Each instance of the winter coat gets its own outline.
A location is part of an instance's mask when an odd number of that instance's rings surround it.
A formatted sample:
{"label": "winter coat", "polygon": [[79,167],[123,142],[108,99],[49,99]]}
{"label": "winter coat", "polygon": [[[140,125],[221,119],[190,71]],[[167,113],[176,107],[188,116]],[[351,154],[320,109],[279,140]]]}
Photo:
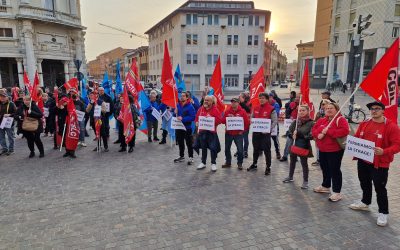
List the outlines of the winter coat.
{"label": "winter coat", "polygon": [[36,133],[42,133],[43,131],[43,122],[42,120],[43,114],[39,108],[35,103],[36,102],[31,102],[31,112],[32,113],[28,114],[29,107],[24,104],[18,109],[15,115],[18,122],[18,129],[23,132],[25,132],[26,131],[22,130],[22,124],[25,117],[26,116],[32,118],[37,119],[39,123],[38,128],[35,132]]}
{"label": "winter coat", "polygon": [[192,121],[193,123],[196,117],[196,114],[194,106],[189,102],[191,101],[187,101],[187,102],[183,104],[180,101],[177,106],[178,112],[177,117],[181,116],[182,118],[182,122],[187,130],[192,128]]}
{"label": "winter coat", "polygon": [[317,146],[321,152],[335,152],[343,150],[337,141],[337,137],[338,138],[346,137],[350,131],[349,125],[347,121],[343,116],[339,114],[331,124],[330,128],[327,131],[326,135],[321,139],[317,138],[324,128],[326,128],[331,121],[326,117],[319,119],[315,124],[312,129],[312,134],[316,142]]}
{"label": "winter coat", "polygon": [[[309,155],[306,157],[310,158],[314,157],[313,154],[312,150],[311,141],[313,137],[311,133],[312,128],[314,125],[314,121],[310,119],[307,121],[303,122],[299,122],[299,126],[297,128],[297,133],[295,143],[293,144],[297,146],[309,150]],[[294,131],[296,130],[296,121],[297,120],[293,121],[289,128],[288,133],[288,137],[293,138]]]}

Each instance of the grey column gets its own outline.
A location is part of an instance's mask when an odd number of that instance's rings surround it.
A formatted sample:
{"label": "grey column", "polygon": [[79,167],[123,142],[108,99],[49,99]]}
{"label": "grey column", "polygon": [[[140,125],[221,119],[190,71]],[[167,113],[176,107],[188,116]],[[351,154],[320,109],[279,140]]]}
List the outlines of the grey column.
{"label": "grey column", "polygon": [[23,27],[22,31],[24,35],[26,58],[26,62],[27,68],[26,70],[29,78],[31,82],[33,82],[36,69],[36,60],[34,52],[33,37],[33,30],[32,23],[33,22],[25,20],[27,21],[23,21]]}
{"label": "grey column", "polygon": [[24,88],[23,71],[23,63],[22,65],[23,61],[22,58],[16,58],[17,64],[18,77],[19,81],[19,86],[20,88]]}

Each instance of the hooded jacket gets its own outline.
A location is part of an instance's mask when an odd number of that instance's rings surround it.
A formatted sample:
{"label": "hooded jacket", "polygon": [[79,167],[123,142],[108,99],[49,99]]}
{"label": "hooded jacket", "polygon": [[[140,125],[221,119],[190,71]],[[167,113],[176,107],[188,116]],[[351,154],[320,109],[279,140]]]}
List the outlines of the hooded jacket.
{"label": "hooded jacket", "polygon": [[229,117],[241,117],[243,118],[244,126],[244,130],[226,130],[226,134],[233,135],[239,135],[244,133],[244,132],[249,130],[250,122],[249,116],[248,115],[244,109],[239,105],[237,109],[238,110],[233,110],[233,108],[231,107],[225,112],[223,120],[223,123],[226,124],[226,118]]}

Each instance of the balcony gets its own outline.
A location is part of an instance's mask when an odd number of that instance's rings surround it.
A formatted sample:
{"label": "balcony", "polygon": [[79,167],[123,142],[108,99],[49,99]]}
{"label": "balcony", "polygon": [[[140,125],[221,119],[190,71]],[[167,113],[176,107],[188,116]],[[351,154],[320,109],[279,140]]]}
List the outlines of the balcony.
{"label": "balcony", "polygon": [[59,12],[41,8],[29,6],[20,6],[19,8],[19,12],[16,16],[16,18],[25,19],[34,19],[42,21],[50,22],[68,26],[71,26],[77,28],[83,28],[81,24],[81,19],[76,16],[71,15],[64,13]]}

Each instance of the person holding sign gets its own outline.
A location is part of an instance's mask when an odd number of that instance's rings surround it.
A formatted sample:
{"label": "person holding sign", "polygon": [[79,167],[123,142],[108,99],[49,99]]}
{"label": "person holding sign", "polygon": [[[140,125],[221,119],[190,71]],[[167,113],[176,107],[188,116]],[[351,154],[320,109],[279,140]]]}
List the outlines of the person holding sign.
{"label": "person holding sign", "polygon": [[[14,150],[14,129],[13,122],[14,116],[16,112],[16,107],[14,103],[10,101],[5,89],[0,89],[0,125],[4,125],[4,127],[0,127],[0,142],[2,149],[0,155],[9,155],[13,154]],[[6,121],[7,122],[11,123],[11,126],[5,126]],[[8,141],[8,145],[7,147],[6,134]]]}
{"label": "person holding sign", "polygon": [[217,133],[217,126],[222,123],[222,118],[221,114],[215,105],[216,103],[216,98],[213,96],[205,96],[204,98],[203,105],[198,111],[195,119],[196,127],[198,127],[198,134],[197,139],[201,148],[202,156],[200,165],[196,168],[199,170],[206,168],[207,154],[209,148],[211,155],[211,169],[213,172],[217,171],[216,161],[218,152],[221,150],[220,145],[219,139]]}
{"label": "person holding sign", "polygon": [[[257,170],[257,164],[260,152],[264,152],[266,159],[266,164],[265,175],[270,175],[271,171],[271,136],[270,131],[266,132],[253,132],[252,142],[253,144],[253,164],[246,170],[249,171]],[[269,97],[267,93],[260,93],[258,98],[259,98],[260,105],[254,108],[252,118],[268,119],[271,120],[271,128],[277,126],[278,120],[278,116],[273,106],[270,105],[268,101]]]}
{"label": "person holding sign", "polygon": [[238,169],[241,170],[243,169],[243,155],[244,151],[243,149],[244,131],[249,131],[250,122],[249,118],[246,112],[239,104],[239,98],[232,98],[231,102],[231,106],[225,113],[223,121],[226,126],[225,141],[225,154],[226,160],[224,165],[222,165],[222,168],[231,168],[231,158],[232,160],[231,150],[232,142],[234,142],[236,146],[237,150],[237,159]]}
{"label": "person holding sign", "polygon": [[[158,136],[157,138],[158,126],[158,120],[152,115],[153,109],[160,111],[160,109],[159,105],[157,101],[157,92],[155,91],[151,91],[150,96],[150,102],[151,106],[147,108],[144,112],[146,116],[147,125],[148,133],[148,142],[159,141]],[[153,135],[153,140],[152,138]]]}
{"label": "person holding sign", "polygon": [[[248,117],[250,121],[251,115],[251,111],[252,105],[250,102],[250,97],[249,93],[245,92],[242,92],[239,96],[240,104],[241,108],[245,110],[248,116]],[[244,154],[243,152],[244,158],[248,158],[249,137],[249,129],[247,130],[245,130],[243,134],[244,140],[244,146],[243,144],[244,150]]]}
{"label": "person holding sign", "polygon": [[[109,112],[107,112],[107,106],[104,101],[100,100],[96,91],[93,91],[90,95],[90,103],[86,106],[86,111],[90,116],[90,121],[93,131],[98,131],[100,134],[96,134],[97,140],[102,140],[103,142],[105,152],[109,152],[108,146],[109,128]],[[92,150],[94,151],[98,151],[98,146]],[[100,109],[98,113],[95,110]],[[96,123],[97,125],[99,129],[96,129]]]}
{"label": "person holding sign", "polygon": [[375,153],[373,162],[368,162],[358,158],[358,175],[361,188],[363,192],[362,199],[350,205],[350,208],[354,210],[369,210],[369,205],[371,204],[372,194],[372,181],[374,185],[379,209],[377,225],[386,227],[388,219],[389,209],[386,185],[388,180],[388,173],[390,165],[394,158],[394,155],[400,152],[400,131],[395,122],[389,120],[384,117],[385,107],[382,103],[374,101],[366,105],[371,113],[371,119],[363,122],[359,126],[357,131],[354,136],[358,138],[364,139],[375,143],[374,153]]}
{"label": "person holding sign", "polygon": [[193,165],[193,150],[192,127],[192,123],[196,117],[195,109],[189,99],[189,95],[185,92],[181,93],[180,101],[177,105],[177,109],[175,109],[174,113],[176,118],[184,124],[186,130],[175,130],[176,138],[179,148],[179,157],[173,161],[176,163],[185,161],[184,153],[185,149],[185,141],[188,149],[188,165]]}
{"label": "person holding sign", "polygon": [[291,126],[289,127],[288,136],[289,137],[294,140],[294,145],[299,148],[303,149],[308,150],[308,155],[301,155],[292,150],[290,156],[290,165],[289,176],[283,180],[283,183],[288,183],[293,182],[293,177],[296,165],[297,156],[298,158],[299,156],[303,171],[303,183],[301,187],[303,189],[308,189],[308,177],[309,173],[308,162],[308,158],[313,158],[311,143],[310,141],[312,140],[311,130],[314,124],[313,120],[310,117],[310,109],[308,105],[300,105],[298,112],[298,119],[292,122]]}
{"label": "person holding sign", "polygon": [[314,192],[321,193],[330,193],[331,185],[333,193],[329,196],[329,201],[336,202],[342,199],[341,191],[342,185],[342,179],[341,164],[344,152],[344,151],[338,141],[339,138],[345,137],[349,134],[350,130],[348,122],[341,114],[337,114],[341,108],[335,103],[330,103],[325,105],[325,117],[318,120],[312,129],[312,134],[319,149],[320,165],[322,170],[323,178],[322,184],[314,189]]}
{"label": "person holding sign", "polygon": [[[279,136],[279,124],[277,124],[276,127],[276,134],[272,134],[271,132],[271,138],[274,143],[275,150],[277,159],[279,160],[281,157],[280,151]],[[269,102],[274,108],[279,118],[280,111],[281,107],[280,108],[279,104],[274,98],[275,95],[271,92],[269,95]]]}
{"label": "person holding sign", "polygon": [[[71,88],[69,91],[69,95],[71,99],[72,97],[75,107],[76,111],[85,112],[86,108],[86,106],[84,102],[80,99],[78,95],[78,91],[74,88]],[[85,134],[86,130],[85,127],[85,123],[84,119],[80,121],[79,122],[78,120],[80,129],[79,140],[78,145],[85,147],[87,146],[85,142]]]}

